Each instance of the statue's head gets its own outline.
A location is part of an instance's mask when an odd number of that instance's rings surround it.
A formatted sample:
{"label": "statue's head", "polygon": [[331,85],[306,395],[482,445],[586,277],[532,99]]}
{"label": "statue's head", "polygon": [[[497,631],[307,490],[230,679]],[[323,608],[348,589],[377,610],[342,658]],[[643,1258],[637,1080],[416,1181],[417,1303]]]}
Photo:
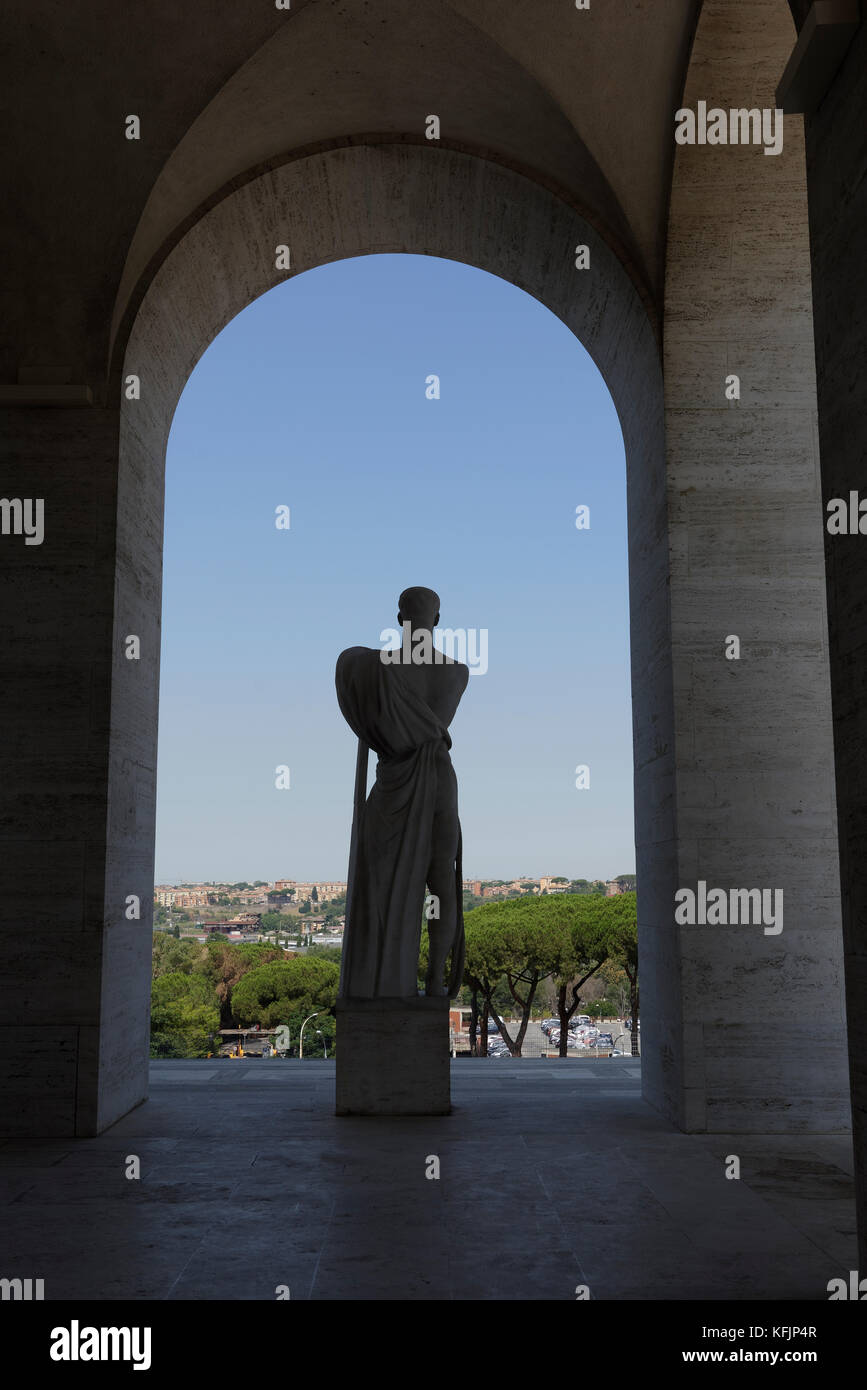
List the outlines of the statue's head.
{"label": "statue's head", "polygon": [[436,592],[428,588],[415,586],[404,590],[399,597],[398,623],[402,625],[406,621],[410,622],[413,631],[419,629],[433,630],[439,621],[440,615],[440,600]]}

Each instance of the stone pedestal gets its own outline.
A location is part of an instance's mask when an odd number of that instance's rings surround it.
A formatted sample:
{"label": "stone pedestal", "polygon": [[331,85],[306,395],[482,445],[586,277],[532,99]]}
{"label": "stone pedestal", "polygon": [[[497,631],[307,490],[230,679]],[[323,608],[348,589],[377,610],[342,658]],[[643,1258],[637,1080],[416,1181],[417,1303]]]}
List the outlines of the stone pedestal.
{"label": "stone pedestal", "polygon": [[450,1113],[449,999],[420,997],[416,1000],[394,999],[344,999],[337,1002],[336,1115],[442,1115]]}

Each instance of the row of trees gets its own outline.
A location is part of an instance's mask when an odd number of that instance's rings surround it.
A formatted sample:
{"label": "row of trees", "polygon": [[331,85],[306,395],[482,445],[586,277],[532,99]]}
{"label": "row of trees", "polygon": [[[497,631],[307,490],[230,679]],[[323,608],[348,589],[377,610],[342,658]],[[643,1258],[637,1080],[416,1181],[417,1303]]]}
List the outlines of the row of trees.
{"label": "row of trees", "polygon": [[[560,1056],[566,1056],[568,1026],[582,1001],[580,992],[594,975],[605,979],[607,987],[626,996],[633,1019],[638,1017],[636,894],[632,892],[606,897],[590,893],[522,897],[484,904],[466,914],[466,958],[464,980],[471,1007],[471,1050],[486,1053],[488,1019],[492,1018],[513,1056],[520,1056],[530,1019],[538,1010],[542,983],[551,981],[560,1025]],[[219,1030],[256,1025],[269,1029],[286,1023],[294,1041],[305,1017],[318,1012],[317,1028],[304,1047],[312,1056],[334,1047],[334,1010],[339,976],[340,950],[323,946],[289,959],[279,947],[260,943],[236,943],[220,938],[201,943],[158,934],[154,938],[152,1008],[152,1056],[205,1056],[218,1045]],[[423,934],[420,982],[427,969],[427,937]],[[518,1020],[510,1027],[503,1021],[506,1010]],[[633,1052],[638,1034],[633,1029]]]}
{"label": "row of trees", "polygon": [[[633,1019],[639,1018],[636,893],[632,892],[609,897],[592,894],[566,894],[546,897],[514,898],[477,907],[465,916],[466,956],[464,978],[471,992],[471,1049],[476,1052],[479,1027],[481,1031],[481,1052],[486,1052],[488,1017],[493,1019],[512,1055],[519,1057],[540,984],[550,978],[556,990],[556,1004],[560,1027],[560,1056],[566,1056],[569,1024],[581,1001],[580,989],[596,974],[607,969],[608,983],[615,987],[621,977],[628,987],[630,1011]],[[513,1035],[503,1022],[501,1001],[503,981],[519,1019]],[[633,1029],[633,1052],[637,1052],[637,1031]]]}
{"label": "row of trees", "polygon": [[339,973],[338,953],[325,951],[289,958],[279,949],[259,943],[232,943],[222,939],[199,943],[160,934],[154,938],[151,1034],[151,1055],[159,1057],[204,1057],[218,1048],[220,1030],[259,1024],[264,1029],[286,1023],[295,1042],[302,1022],[312,1013],[321,1013],[316,1026],[322,1032],[322,1039],[314,1030],[304,1044],[309,1056],[321,1055],[326,1043],[330,1054],[334,1043],[334,1011]]}

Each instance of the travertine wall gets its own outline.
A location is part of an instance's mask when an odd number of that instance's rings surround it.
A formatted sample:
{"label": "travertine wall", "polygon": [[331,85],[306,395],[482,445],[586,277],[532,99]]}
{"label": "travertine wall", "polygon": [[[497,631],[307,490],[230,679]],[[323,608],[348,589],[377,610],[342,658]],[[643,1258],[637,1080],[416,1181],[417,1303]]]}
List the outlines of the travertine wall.
{"label": "travertine wall", "polygon": [[[53,1135],[93,1132],[98,1128],[99,1061],[105,1002],[112,990],[108,973],[109,944],[122,941],[139,952],[151,928],[149,915],[138,925],[109,914],[105,899],[107,763],[111,690],[111,640],[115,584],[115,529],[119,409],[4,409],[0,429],[5,446],[2,495],[44,499],[44,542],[28,548],[18,536],[2,538],[4,602],[0,633],[4,654],[0,720],[4,732],[0,784],[0,924],[4,951],[0,990],[0,1044],[5,1059],[0,1078],[4,1132]],[[147,1012],[141,1015],[141,983],[128,996],[121,1025],[110,1037],[115,1057],[137,1074],[132,1088],[125,1091],[124,1109],[144,1096],[148,1049]]]}
{"label": "travertine wall", "polygon": [[[668,505],[670,518],[672,643],[677,731],[678,886],[783,889],[784,927],[771,936],[760,925],[676,927],[671,916],[642,986],[645,1094],[687,1129],[771,1131],[846,1127],[849,1116],[820,491],[802,119],[786,117],[782,154],[769,156],[757,145],[683,145],[677,150],[670,212],[664,333]],[[774,89],[796,38],[791,16],[781,0],[760,0],[751,6],[708,0],[698,27],[682,107],[775,107]],[[726,377],[740,376],[740,401],[725,399]],[[725,659],[725,638],[740,637],[740,660]]]}

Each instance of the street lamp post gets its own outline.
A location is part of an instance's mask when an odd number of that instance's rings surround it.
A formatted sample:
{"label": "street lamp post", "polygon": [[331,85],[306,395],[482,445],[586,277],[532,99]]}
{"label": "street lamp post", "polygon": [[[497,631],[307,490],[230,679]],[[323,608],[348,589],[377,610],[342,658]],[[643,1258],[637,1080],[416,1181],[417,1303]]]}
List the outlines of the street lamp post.
{"label": "street lamp post", "polygon": [[327,1042],[323,1033],[321,1029],[316,1030],[317,1035],[321,1037],[323,1041],[324,1052],[325,1056],[325,1060],[327,1060]]}
{"label": "street lamp post", "polygon": [[319,1015],[322,1011],[318,1011],[306,1018],[302,1024],[301,1027],[299,1039],[299,1060],[303,1059],[303,1031],[306,1023],[310,1021],[315,1017]]}

